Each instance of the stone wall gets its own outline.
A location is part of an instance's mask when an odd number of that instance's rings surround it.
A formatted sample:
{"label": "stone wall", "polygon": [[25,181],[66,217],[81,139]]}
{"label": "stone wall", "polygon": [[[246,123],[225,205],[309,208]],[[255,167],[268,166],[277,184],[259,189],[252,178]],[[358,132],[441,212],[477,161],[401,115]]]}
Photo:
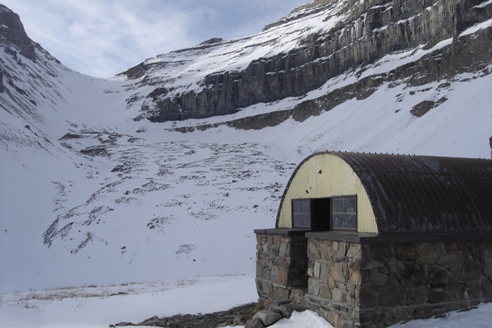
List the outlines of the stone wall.
{"label": "stone wall", "polygon": [[314,310],[336,327],[355,327],[360,320],[359,308],[360,302],[359,296],[362,285],[362,273],[360,270],[360,264],[362,260],[362,248],[360,244],[319,239],[309,239],[308,244],[308,250],[309,264],[308,273],[309,277],[308,292],[306,296],[307,307]]}
{"label": "stone wall", "polygon": [[[257,234],[257,287],[260,298],[270,301],[290,299],[318,313],[336,327],[384,327],[403,321],[420,318],[427,318],[455,310],[469,308],[483,302],[492,302],[492,241],[417,241],[403,243],[396,238],[390,242],[378,237],[361,239],[357,242],[338,240],[323,238],[266,234]],[[303,267],[306,271],[306,277],[302,272]],[[305,251],[303,260],[302,249]]]}
{"label": "stone wall", "polygon": [[267,230],[256,230],[257,241],[256,283],[258,294],[265,304],[269,304],[275,300],[292,300],[299,304],[303,304],[304,295],[307,289],[308,280],[307,271],[308,264],[307,253],[307,240],[304,236],[304,233],[296,234],[277,234]]}

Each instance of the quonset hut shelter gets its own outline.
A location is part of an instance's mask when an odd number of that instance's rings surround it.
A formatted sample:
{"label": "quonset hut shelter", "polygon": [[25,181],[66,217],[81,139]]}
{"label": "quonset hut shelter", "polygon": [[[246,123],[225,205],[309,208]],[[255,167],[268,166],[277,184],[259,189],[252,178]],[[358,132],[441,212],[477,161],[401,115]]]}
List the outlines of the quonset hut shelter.
{"label": "quonset hut shelter", "polygon": [[260,299],[267,305],[273,302],[292,302],[317,312],[336,327],[382,327],[416,318],[424,318],[474,306],[482,302],[492,301],[492,160],[479,159],[329,152],[315,154],[307,158],[297,167],[284,192],[278,211],[275,229],[255,229],[257,237],[257,259],[256,284]]}

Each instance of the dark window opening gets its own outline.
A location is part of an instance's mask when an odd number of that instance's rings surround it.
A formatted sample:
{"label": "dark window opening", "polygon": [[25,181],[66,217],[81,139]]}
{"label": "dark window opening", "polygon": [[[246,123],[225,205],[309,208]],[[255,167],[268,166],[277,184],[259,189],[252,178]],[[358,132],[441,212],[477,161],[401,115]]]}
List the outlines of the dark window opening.
{"label": "dark window opening", "polygon": [[357,230],[357,205],[356,196],[350,197],[340,197],[332,198],[332,210],[331,214],[332,228],[334,230]]}
{"label": "dark window opening", "polygon": [[305,229],[313,231],[346,230],[353,231],[357,231],[357,200],[355,195],[348,197],[317,198],[309,199],[292,199],[292,227],[298,229]]}
{"label": "dark window opening", "polygon": [[292,200],[292,224],[293,228],[297,228],[308,229],[314,231],[325,231],[330,230],[330,198],[318,198],[316,199],[296,199]]}

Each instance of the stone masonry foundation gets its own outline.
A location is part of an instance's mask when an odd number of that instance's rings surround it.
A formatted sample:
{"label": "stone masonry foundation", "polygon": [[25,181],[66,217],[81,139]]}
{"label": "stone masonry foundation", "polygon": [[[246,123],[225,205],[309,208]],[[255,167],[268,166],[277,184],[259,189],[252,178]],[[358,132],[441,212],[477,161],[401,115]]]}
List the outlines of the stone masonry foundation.
{"label": "stone masonry foundation", "polygon": [[269,230],[257,230],[257,250],[256,273],[256,284],[258,293],[261,299],[268,304],[276,300],[292,300],[299,304],[304,304],[304,295],[307,290],[308,280],[307,270],[308,266],[307,251],[307,240],[302,232],[293,231],[284,234],[270,233]]}
{"label": "stone masonry foundation", "polygon": [[455,310],[469,308],[483,302],[492,302],[492,242],[486,239],[470,241],[413,241],[375,237],[371,238],[348,238],[332,233],[305,233],[296,231],[294,235],[278,234],[273,230],[257,231],[257,287],[260,298],[268,302],[288,299],[315,311],[336,327],[384,327],[400,322],[420,318],[427,318]]}

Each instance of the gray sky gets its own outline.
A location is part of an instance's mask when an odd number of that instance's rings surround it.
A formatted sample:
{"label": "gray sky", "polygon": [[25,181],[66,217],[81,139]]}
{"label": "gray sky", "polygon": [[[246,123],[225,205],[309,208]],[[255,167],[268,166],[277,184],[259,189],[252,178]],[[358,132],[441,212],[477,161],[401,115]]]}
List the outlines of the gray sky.
{"label": "gray sky", "polygon": [[108,77],[125,70],[155,55],[192,46],[213,37],[228,39],[259,33],[266,24],[273,23],[300,5],[310,2],[310,0],[42,0],[2,0],[1,2],[19,15],[29,37],[34,41],[39,43],[54,56],[71,69],[94,77]]}

